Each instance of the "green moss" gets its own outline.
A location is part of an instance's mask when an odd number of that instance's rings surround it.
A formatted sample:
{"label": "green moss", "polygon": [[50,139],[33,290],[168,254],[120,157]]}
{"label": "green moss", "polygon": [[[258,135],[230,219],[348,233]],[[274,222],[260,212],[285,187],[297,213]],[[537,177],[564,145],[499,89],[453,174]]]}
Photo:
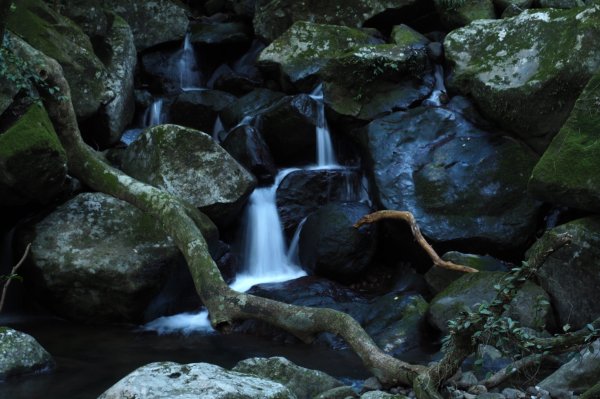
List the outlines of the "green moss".
{"label": "green moss", "polygon": [[426,45],[429,41],[427,38],[418,32],[407,26],[402,24],[393,27],[391,34],[391,40],[397,45],[404,47],[409,47],[422,45]]}
{"label": "green moss", "polygon": [[0,136],[0,160],[6,160],[15,156],[20,157],[25,156],[35,150],[42,149],[49,149],[57,152],[66,159],[66,154],[57,137],[53,127],[45,110],[40,104],[34,104],[29,109],[13,126]]}

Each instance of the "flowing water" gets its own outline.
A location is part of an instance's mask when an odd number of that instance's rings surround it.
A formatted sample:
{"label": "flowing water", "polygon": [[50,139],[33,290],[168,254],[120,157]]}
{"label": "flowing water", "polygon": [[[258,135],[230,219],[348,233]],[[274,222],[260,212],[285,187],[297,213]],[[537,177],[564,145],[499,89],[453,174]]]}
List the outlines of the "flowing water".
{"label": "flowing water", "polygon": [[423,101],[423,104],[438,107],[443,105],[442,97],[446,95],[446,90],[444,82],[444,74],[443,67],[437,63],[434,68],[434,72],[435,82],[434,89],[431,95],[427,99]]}
{"label": "flowing water", "polygon": [[317,124],[316,128],[317,152],[317,166],[325,168],[326,167],[330,167],[332,168],[339,167],[335,154],[325,114],[324,97],[322,84],[319,84],[311,94],[311,96],[317,103]]}
{"label": "flowing water", "polygon": [[179,86],[184,91],[197,90],[201,89],[201,75],[199,71],[199,67],[196,59],[196,55],[191,40],[191,34],[188,32],[185,36],[182,47],[176,55],[176,61],[177,75],[179,78]]}

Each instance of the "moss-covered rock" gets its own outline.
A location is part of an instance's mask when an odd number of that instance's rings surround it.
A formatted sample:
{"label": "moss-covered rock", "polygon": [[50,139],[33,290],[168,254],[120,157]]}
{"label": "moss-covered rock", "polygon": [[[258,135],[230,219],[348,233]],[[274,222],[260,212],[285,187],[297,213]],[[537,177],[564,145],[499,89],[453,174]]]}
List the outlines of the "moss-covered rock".
{"label": "moss-covered rock", "polygon": [[600,64],[600,49],[597,45],[597,39],[600,35],[600,6],[593,6],[585,9],[561,10],[527,10],[515,17],[501,20],[480,20],[448,34],[445,40],[446,57],[454,66],[454,71],[448,83],[449,88],[471,96],[483,115],[524,139],[540,152],[544,149],[563,124],[580,93]]}
{"label": "moss-covered rock", "polygon": [[251,28],[242,22],[235,21],[229,22],[219,22],[201,21],[191,26],[191,35],[190,39],[192,43],[200,45],[220,45],[243,44],[248,44],[251,40]]}
{"label": "moss-covered rock", "polygon": [[476,20],[489,19],[495,19],[496,16],[494,8],[494,4],[492,0],[434,0],[436,10],[439,15],[442,22],[448,29],[453,29],[467,25]]}
{"label": "moss-covered rock", "polygon": [[[447,322],[455,318],[465,307],[471,309],[475,304],[492,301],[496,296],[497,292],[493,287],[500,283],[507,274],[502,272],[480,272],[466,274],[451,284],[432,299],[427,314],[428,321],[435,327],[444,332],[448,332]],[[523,288],[519,291],[511,303],[508,314],[512,319],[520,321],[523,326],[541,330],[553,323],[551,306],[549,304],[549,296],[543,289],[528,281]]]}
{"label": "moss-covered rock", "polygon": [[321,371],[308,369],[297,365],[285,358],[281,357],[273,357],[269,358],[251,358],[240,361],[232,370],[236,372],[253,375],[280,383],[290,390],[299,399],[312,399],[320,393],[342,385],[341,382]]}
{"label": "moss-covered rock", "polygon": [[153,296],[158,293],[168,272],[180,258],[178,249],[166,235],[158,221],[127,203],[102,193],[84,193],[63,204],[42,220],[21,233],[21,242],[32,242],[29,260],[38,276],[30,281],[38,287],[37,293],[43,296],[44,304],[54,309],[58,314],[72,319],[97,322],[106,320],[117,321],[141,321],[143,312]]}
{"label": "moss-covered rock", "polygon": [[361,27],[365,21],[386,10],[393,10],[398,11],[407,6],[415,4],[416,0],[348,0],[342,3],[331,1],[309,0],[257,0],[253,22],[256,34],[268,41],[272,41],[283,33],[296,21],[311,21],[319,23],[338,25],[343,25],[351,27]]}
{"label": "moss-covered rock", "polygon": [[423,234],[435,241],[457,241],[484,244],[495,249],[522,246],[535,231],[540,204],[527,195],[527,180],[537,158],[523,147],[512,140],[494,135],[476,128],[456,113],[445,109],[418,107],[405,112],[398,112],[374,121],[358,132],[357,138],[365,156],[368,175],[372,182],[377,206],[383,209],[392,209],[412,212],[418,222]]}
{"label": "moss-covered rock", "polygon": [[32,202],[45,203],[49,201],[59,192],[66,177],[67,169],[67,158],[44,108],[39,103],[30,106],[26,113],[5,132],[0,134],[0,206],[7,206],[24,205]]}
{"label": "moss-covered rock", "polygon": [[53,367],[54,362],[51,356],[34,338],[27,334],[5,327],[0,327],[0,381],[20,375],[36,372]]}
{"label": "moss-covered rock", "polygon": [[548,202],[596,212],[600,212],[600,154],[600,71],[590,81],[578,99],[568,119],[550,145],[534,169],[529,184],[529,190],[535,197]]}
{"label": "moss-covered rock", "polygon": [[70,87],[73,104],[78,118],[84,119],[94,114],[106,99],[106,82],[107,76],[105,67],[95,54],[89,38],[74,22],[54,11],[42,0],[25,0],[18,2],[14,12],[10,13],[7,22],[7,28],[28,42],[29,44],[60,63]]}
{"label": "moss-covered rock", "polygon": [[282,35],[263,50],[258,59],[258,65],[267,72],[281,73],[280,79],[286,79],[295,84],[299,84],[303,80],[318,74],[327,61],[343,54],[351,49],[362,45],[378,43],[376,39],[363,30],[341,26],[321,24],[310,22],[301,21],[295,23]]}
{"label": "moss-covered rock", "polygon": [[175,125],[160,125],[147,130],[132,144],[128,147],[123,156],[122,166],[124,171],[133,177],[149,184],[166,190],[199,208],[219,225],[227,225],[236,218],[255,186],[255,181],[252,175],[241,166],[222,148],[212,140],[211,136],[199,131]]}
{"label": "moss-covered rock", "polygon": [[400,24],[393,27],[390,37],[390,40],[395,44],[402,47],[421,47],[427,45],[430,41],[429,39],[420,33],[415,30],[404,24]]}
{"label": "moss-covered rock", "polygon": [[534,245],[530,251],[543,251],[549,249],[552,238],[561,233],[568,233],[572,238],[571,243],[548,256],[538,272],[538,277],[542,286],[551,296],[553,305],[557,312],[558,320],[561,325],[569,324],[575,329],[579,329],[600,316],[600,298],[598,294],[600,283],[600,217],[596,216],[577,220],[557,227],[545,233]]}

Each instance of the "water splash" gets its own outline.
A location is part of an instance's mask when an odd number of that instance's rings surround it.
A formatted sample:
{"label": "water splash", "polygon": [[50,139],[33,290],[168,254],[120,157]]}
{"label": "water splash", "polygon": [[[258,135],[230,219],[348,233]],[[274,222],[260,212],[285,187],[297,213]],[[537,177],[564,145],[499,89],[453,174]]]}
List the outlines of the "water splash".
{"label": "water splash", "polygon": [[325,115],[323,87],[320,83],[310,95],[317,103],[317,124],[316,128],[317,150],[317,166],[322,167],[339,167],[332,144],[330,133]]}

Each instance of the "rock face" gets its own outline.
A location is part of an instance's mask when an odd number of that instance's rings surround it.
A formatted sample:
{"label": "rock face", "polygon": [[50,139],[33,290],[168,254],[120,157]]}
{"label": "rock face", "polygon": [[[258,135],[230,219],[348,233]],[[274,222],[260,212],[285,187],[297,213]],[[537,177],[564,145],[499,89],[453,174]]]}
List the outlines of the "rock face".
{"label": "rock face", "polygon": [[577,220],[557,227],[547,232],[535,243],[530,252],[550,247],[550,238],[558,234],[565,233],[571,234],[572,242],[551,254],[540,268],[538,272],[538,277],[542,286],[549,293],[557,313],[559,325],[570,324],[574,330],[584,327],[588,323],[600,316],[600,303],[598,299],[598,287],[600,283],[600,265],[598,261],[600,257],[600,217],[596,216]]}
{"label": "rock face", "polygon": [[50,354],[31,336],[7,327],[0,327],[0,381],[16,376],[48,369],[54,366],[54,362]]}
{"label": "rock face", "polygon": [[453,3],[453,2],[441,0],[434,0],[435,7],[443,24],[449,29],[453,29],[467,25],[474,21],[484,19],[496,19],[494,4],[492,0],[467,0],[460,2]]}
{"label": "rock face", "polygon": [[297,365],[282,357],[272,357],[270,358],[252,358],[244,360],[238,363],[232,370],[237,372],[254,375],[258,377],[268,379],[280,383],[290,390],[298,399],[312,399],[320,393],[337,387],[342,386],[341,382],[321,371],[308,369]]}
{"label": "rock face", "polygon": [[528,177],[535,163],[535,156],[513,141],[502,137],[493,136],[471,125],[459,115],[445,109],[419,107],[406,112],[398,112],[372,122],[359,133],[359,141],[363,148],[368,165],[367,170],[376,193],[375,201],[383,209],[412,211],[424,235],[436,241],[470,241],[504,247],[517,247],[523,245],[535,230],[539,205],[527,195],[526,186]]}
{"label": "rock face", "polygon": [[0,134],[0,206],[10,206],[23,205],[33,202],[47,203],[59,192],[66,177],[67,167],[66,154],[57,137],[51,122],[44,108],[38,104],[33,104],[8,130]]}
{"label": "rock face", "polygon": [[184,365],[171,362],[161,362],[148,364],[132,372],[102,394],[98,399],[121,399],[127,397],[142,397],[146,399],[160,399],[164,398],[181,399],[196,397],[201,397],[205,399],[253,399],[257,398],[272,399],[294,399],[295,397],[288,389],[279,383],[224,369],[218,366],[206,363],[196,363]]}
{"label": "rock face", "polygon": [[568,119],[550,145],[534,169],[529,185],[530,192],[536,197],[549,202],[595,212],[600,212],[600,176],[596,171],[600,170],[600,71],[590,81],[578,99]]}
{"label": "rock face", "polygon": [[309,272],[338,281],[351,281],[360,275],[369,265],[376,248],[376,231],[375,226],[369,225],[357,229],[352,226],[363,216],[371,212],[369,205],[359,203],[328,204],[308,216],[300,234],[299,249],[299,256],[302,267]]}
{"label": "rock face", "polygon": [[[506,274],[502,272],[481,272],[466,274],[451,284],[432,299],[427,316],[429,322],[438,329],[446,333],[448,332],[447,321],[453,319],[466,307],[470,308],[477,303],[490,302],[496,297],[496,291],[493,286],[500,283]],[[511,308],[508,312],[510,317],[521,322],[522,326],[538,329],[543,329],[552,322],[552,310],[549,304],[549,296],[543,289],[529,282],[517,293],[515,298],[511,303]]]}
{"label": "rock face", "polygon": [[258,65],[267,72],[274,69],[280,71],[282,77],[295,84],[299,84],[304,80],[319,73],[328,60],[341,55],[350,50],[361,45],[374,44],[380,42],[364,30],[341,26],[320,24],[302,21],[295,23],[280,37],[263,50],[258,59]]}
{"label": "rock face", "polygon": [[223,124],[226,129],[231,129],[242,122],[243,119],[248,117],[251,118],[255,117],[262,110],[267,108],[285,96],[283,93],[273,91],[266,89],[256,89],[242,97],[224,109],[220,114]]}
{"label": "rock face", "polygon": [[349,0],[341,7],[336,2],[326,2],[315,0],[304,0],[300,1],[288,0],[257,0],[253,22],[256,34],[268,41],[272,41],[283,33],[296,21],[313,21],[318,23],[356,27],[362,26],[365,21],[386,10],[399,10],[416,2],[413,0],[403,0],[399,1],[387,0]]}
{"label": "rock face", "polygon": [[183,92],[175,98],[169,109],[169,115],[171,123],[180,125],[208,133],[212,132],[218,112],[228,106],[236,100],[235,97],[227,93],[215,90],[203,90],[199,91],[191,91]]}
{"label": "rock face", "polygon": [[145,131],[124,153],[122,164],[124,172],[135,178],[168,191],[202,210],[217,224],[223,226],[235,219],[256,184],[253,176],[240,165],[207,134],[175,125],[160,125]]}
{"label": "rock face", "polygon": [[600,50],[596,44],[596,39],[600,33],[600,5],[585,9],[561,10],[527,10],[515,17],[501,20],[481,20],[449,33],[444,42],[447,58],[454,66],[453,76],[449,83],[449,88],[471,96],[483,115],[524,139],[539,151],[544,149],[563,124],[580,92],[600,65]]}
{"label": "rock face", "polygon": [[164,42],[180,40],[184,37],[188,27],[188,19],[186,10],[181,5],[174,1],[168,0],[156,0],[140,2],[136,2],[116,0],[106,0],[101,4],[106,8],[112,10],[121,16],[128,22],[132,29],[137,50],[141,51],[147,48]]}
{"label": "rock face", "polygon": [[72,319],[88,321],[131,321],[140,320],[144,309],[152,297],[158,292],[167,273],[179,257],[179,251],[163,231],[158,221],[125,202],[101,193],[84,193],[65,203],[25,233],[24,242],[32,242],[30,259],[36,274],[35,282],[40,285],[44,296],[44,303],[54,308],[57,313]]}
{"label": "rock face", "polygon": [[106,100],[106,85],[107,75],[105,67],[95,54],[89,38],[76,24],[69,19],[57,13],[40,0],[25,0],[19,2],[14,12],[9,13],[7,21],[7,28],[21,37],[32,46],[59,62],[71,89],[71,97],[78,119],[84,119],[94,114]]}

